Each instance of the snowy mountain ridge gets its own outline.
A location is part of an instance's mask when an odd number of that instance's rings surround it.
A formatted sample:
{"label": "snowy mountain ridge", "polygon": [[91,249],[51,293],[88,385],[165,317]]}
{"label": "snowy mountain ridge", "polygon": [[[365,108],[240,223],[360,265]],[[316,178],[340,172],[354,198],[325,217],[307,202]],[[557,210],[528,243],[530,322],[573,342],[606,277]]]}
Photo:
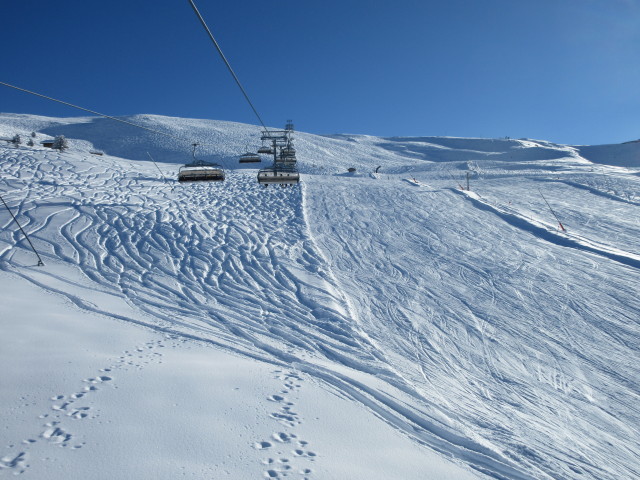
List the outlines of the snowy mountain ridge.
{"label": "snowy mountain ridge", "polygon": [[[103,149],[116,157],[124,147],[129,159],[148,160],[146,151],[152,149],[159,162],[180,163],[183,158],[190,159],[192,143],[197,142],[203,145],[203,156],[229,158],[232,163],[241,148],[256,147],[261,129],[255,126],[223,121],[191,119],[185,119],[145,114],[120,118],[125,121],[184,139],[183,143],[177,142],[177,138],[167,138],[147,132],[106,118],[88,117],[54,118],[22,114],[0,114],[3,121],[0,125],[0,137],[11,138],[17,133],[26,138],[35,130],[46,138],[63,135],[70,139],[89,141],[95,149]],[[320,147],[312,139],[323,138],[328,152],[322,151],[324,164],[334,165],[329,160],[346,153],[352,158],[361,156],[367,159],[384,158],[387,162],[389,158],[398,157],[406,168],[407,159],[435,162],[454,161],[466,156],[473,160],[519,161],[536,160],[551,160],[555,158],[582,158],[597,164],[616,164],[617,157],[623,157],[630,167],[638,167],[640,162],[634,142],[613,145],[591,146],[572,146],[560,145],[545,141],[525,139],[499,139],[444,137],[379,137],[347,134],[319,136],[299,132],[296,137],[300,148],[308,148],[307,154]],[[337,166],[342,167],[342,163],[339,158]]]}
{"label": "snowy mountain ridge", "polygon": [[[39,147],[0,145],[3,198],[21,220],[46,264],[35,268],[33,254],[5,214],[0,242],[0,269],[63,297],[84,310],[191,341],[204,342],[246,358],[289,369],[357,405],[420,447],[450,460],[476,478],[538,479],[547,478],[615,479],[640,477],[640,417],[635,406],[640,391],[638,359],[640,260],[640,145],[566,146],[538,140],[391,137],[294,133],[302,184],[292,188],[260,188],[255,179],[256,169],[238,165],[238,155],[259,145],[259,127],[229,122],[138,115],[123,118],[170,137],[100,118],[52,119],[27,115],[1,114],[0,138],[37,132],[36,140],[63,135],[69,139],[69,151],[59,152]],[[195,155],[224,164],[228,178],[223,184],[176,184],[177,167],[191,160],[191,143],[202,143]],[[295,417],[285,408],[274,417],[282,426],[280,440],[291,440]],[[3,460],[1,472],[29,471],[18,453]],[[290,476],[287,469],[268,468],[263,475],[272,478]],[[340,478],[330,468],[325,478]]]}

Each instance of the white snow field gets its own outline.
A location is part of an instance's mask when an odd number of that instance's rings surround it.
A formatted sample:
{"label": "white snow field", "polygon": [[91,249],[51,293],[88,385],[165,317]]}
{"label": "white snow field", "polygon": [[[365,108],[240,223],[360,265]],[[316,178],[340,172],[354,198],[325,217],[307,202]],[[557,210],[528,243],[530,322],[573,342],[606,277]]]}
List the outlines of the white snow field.
{"label": "white snow field", "polygon": [[[0,144],[0,192],[43,258],[42,267],[5,208],[0,215],[0,410],[2,417],[0,475],[39,479],[289,478],[294,479],[640,479],[640,143],[572,147],[536,140],[294,135],[302,182],[297,186],[263,188],[256,183],[256,167],[240,167],[237,160],[247,145],[259,146],[259,127],[235,123],[141,115],[124,119],[173,136],[169,137],[99,118],[54,118],[1,113],[0,138],[23,134],[23,145]],[[225,165],[225,183],[177,183],[178,166],[191,160],[192,142],[204,143],[195,155]],[[71,147],[62,153],[37,146],[41,140],[65,134]],[[37,132],[34,148],[24,145],[32,131]]]}

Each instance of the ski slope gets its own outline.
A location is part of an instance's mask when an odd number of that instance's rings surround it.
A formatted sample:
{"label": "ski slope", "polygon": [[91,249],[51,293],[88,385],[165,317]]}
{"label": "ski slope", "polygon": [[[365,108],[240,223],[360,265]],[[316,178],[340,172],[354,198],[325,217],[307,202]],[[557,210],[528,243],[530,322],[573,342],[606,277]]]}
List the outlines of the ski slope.
{"label": "ski slope", "polygon": [[[640,477],[639,359],[640,279],[640,145],[572,147],[531,140],[438,138],[385,138],[357,135],[295,135],[302,183],[294,188],[261,188],[255,180],[256,169],[237,165],[237,156],[259,139],[258,127],[226,122],[139,115],[127,119],[175,136],[165,137],[102,119],[82,118],[60,119],[4,114],[0,118],[0,137],[38,132],[38,140],[63,133],[72,147],[65,153],[35,147],[0,145],[1,194],[28,231],[46,266],[35,267],[35,257],[5,211],[0,238],[0,267],[6,274],[64,299],[82,312],[178,339],[177,353],[186,345],[205,345],[243,360],[280,369],[289,391],[304,380],[356,407],[397,434],[430,463],[435,455],[452,478],[548,479],[612,479]],[[224,164],[228,179],[222,184],[177,184],[177,167],[191,159],[191,142],[202,142],[201,158]],[[322,455],[315,473],[252,464],[266,478],[346,478],[337,461]],[[281,427],[272,439],[256,438],[248,449],[293,441],[299,418],[285,404],[269,418]],[[33,471],[14,446],[0,464],[0,475]],[[351,478],[406,478],[410,473],[379,469],[351,474]],[[42,438],[64,447],[71,444],[55,428]],[[281,403],[286,394],[273,392],[264,402]],[[562,233],[542,194],[567,230]],[[88,432],[83,452],[96,449]],[[471,191],[461,191],[469,171]],[[427,478],[445,478],[443,470]]]}

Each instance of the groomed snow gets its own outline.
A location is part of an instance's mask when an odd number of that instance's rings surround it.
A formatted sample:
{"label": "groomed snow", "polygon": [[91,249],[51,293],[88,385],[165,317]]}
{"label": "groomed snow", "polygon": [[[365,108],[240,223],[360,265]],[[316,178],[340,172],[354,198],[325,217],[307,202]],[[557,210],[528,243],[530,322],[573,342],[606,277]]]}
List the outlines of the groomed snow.
{"label": "groomed snow", "polygon": [[[126,119],[172,135],[167,137],[101,119],[82,118],[59,119],[1,114],[0,138],[37,131],[36,141],[64,134],[72,147],[63,153],[36,147],[0,145],[0,193],[23,224],[46,263],[41,268],[4,209],[0,239],[0,336],[2,436],[0,474],[48,479],[71,478],[395,478],[618,479],[640,477],[638,395],[639,359],[640,221],[640,144],[575,148],[537,140],[295,135],[302,182],[297,187],[264,189],[255,182],[256,168],[237,165],[247,144],[259,145],[258,127],[225,122],[140,115]],[[177,167],[191,159],[191,142],[200,141],[199,158],[224,164],[228,179],[222,184],[177,184]],[[462,191],[469,171],[471,191]],[[560,231],[554,212],[567,230]]]}

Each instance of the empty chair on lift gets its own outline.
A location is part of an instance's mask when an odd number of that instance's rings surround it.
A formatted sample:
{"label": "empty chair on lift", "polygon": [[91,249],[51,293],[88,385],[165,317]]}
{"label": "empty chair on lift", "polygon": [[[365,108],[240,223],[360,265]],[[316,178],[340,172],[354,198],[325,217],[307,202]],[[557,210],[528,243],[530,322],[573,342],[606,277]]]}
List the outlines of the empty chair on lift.
{"label": "empty chair on lift", "polygon": [[257,163],[261,162],[261,157],[257,154],[249,152],[245,152],[247,153],[242,154],[239,159],[239,163]]}
{"label": "empty chair on lift", "polygon": [[286,154],[283,150],[276,160],[276,162],[279,166],[290,167],[294,167],[297,162],[297,160],[295,154]]}
{"label": "empty chair on lift", "polygon": [[193,154],[194,161],[179,168],[178,179],[179,182],[197,181],[224,181],[225,177],[224,170],[221,165],[196,159],[195,154],[197,143],[193,145]]}
{"label": "empty chair on lift", "polygon": [[271,146],[265,145],[264,144],[257,150],[258,154],[273,154],[274,152],[273,148]]}
{"label": "empty chair on lift", "polygon": [[290,144],[288,145],[282,149],[282,154],[286,156],[294,156],[295,158],[296,151],[294,147]]}
{"label": "empty chair on lift", "polygon": [[258,149],[257,152],[259,154],[273,154],[274,152],[273,148],[269,145],[265,145],[265,140],[271,140],[271,138],[268,131],[264,131],[261,136],[262,144]]}
{"label": "empty chair on lift", "polygon": [[271,184],[280,184],[282,185],[295,184],[299,183],[300,175],[298,171],[293,168],[281,168],[271,167],[269,168],[261,169],[258,173],[257,177],[259,184],[263,184],[265,187]]}

